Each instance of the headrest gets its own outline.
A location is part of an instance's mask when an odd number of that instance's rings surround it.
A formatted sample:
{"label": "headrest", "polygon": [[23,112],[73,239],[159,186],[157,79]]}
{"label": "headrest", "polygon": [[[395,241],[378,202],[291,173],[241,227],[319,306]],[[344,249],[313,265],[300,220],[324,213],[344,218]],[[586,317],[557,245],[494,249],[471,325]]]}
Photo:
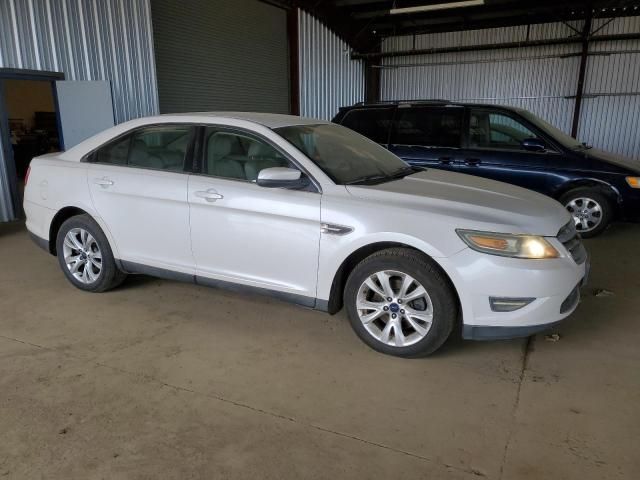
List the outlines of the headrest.
{"label": "headrest", "polygon": [[214,134],[209,138],[207,148],[209,159],[213,156],[217,158],[222,158],[227,156],[231,153],[232,145],[231,139],[228,135],[222,134]]}
{"label": "headrest", "polygon": [[257,157],[273,157],[274,153],[272,147],[269,146],[261,142],[253,141],[250,145],[248,151],[248,155],[250,158]]}
{"label": "headrest", "polygon": [[134,140],[132,148],[134,150],[147,150],[147,144],[141,139],[139,138]]}

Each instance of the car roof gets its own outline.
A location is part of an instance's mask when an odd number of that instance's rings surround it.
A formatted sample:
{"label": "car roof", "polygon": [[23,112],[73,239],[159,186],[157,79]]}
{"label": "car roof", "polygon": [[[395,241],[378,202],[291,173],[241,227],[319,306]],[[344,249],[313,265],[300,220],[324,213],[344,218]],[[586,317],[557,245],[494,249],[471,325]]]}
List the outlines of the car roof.
{"label": "car roof", "polygon": [[341,110],[347,110],[357,108],[382,108],[387,107],[392,108],[400,106],[443,106],[464,107],[468,106],[479,107],[488,107],[514,111],[521,110],[517,108],[509,106],[484,103],[477,103],[461,102],[438,99],[417,99],[413,100],[396,100],[372,102],[359,102],[349,106],[342,107]]}
{"label": "car roof", "polygon": [[308,125],[327,124],[331,123],[322,120],[292,115],[257,112],[214,111],[212,112],[195,112],[189,113],[167,114],[167,116],[184,116],[197,117],[208,120],[219,119],[235,119],[248,121],[262,125],[268,128],[276,128],[297,125]]}

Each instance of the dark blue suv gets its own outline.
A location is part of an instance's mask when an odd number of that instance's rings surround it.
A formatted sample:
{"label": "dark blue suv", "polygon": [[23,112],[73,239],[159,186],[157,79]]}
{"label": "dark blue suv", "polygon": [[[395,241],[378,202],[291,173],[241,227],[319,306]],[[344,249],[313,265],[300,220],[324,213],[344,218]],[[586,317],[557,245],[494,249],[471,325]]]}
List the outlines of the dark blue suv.
{"label": "dark blue suv", "polygon": [[583,237],[595,236],[604,230],[613,218],[636,220],[640,217],[640,163],[591,148],[579,142],[526,110],[503,106],[455,103],[444,101],[412,101],[362,104],[341,108],[333,121],[354,130],[384,146],[411,165],[422,167],[430,167],[481,176],[529,188],[557,199],[572,213],[578,230]]}

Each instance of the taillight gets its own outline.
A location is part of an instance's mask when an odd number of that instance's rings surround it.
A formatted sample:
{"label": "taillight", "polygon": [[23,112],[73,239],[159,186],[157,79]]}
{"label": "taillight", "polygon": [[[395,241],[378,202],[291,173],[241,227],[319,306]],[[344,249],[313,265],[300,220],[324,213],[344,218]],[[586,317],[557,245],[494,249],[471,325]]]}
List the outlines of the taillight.
{"label": "taillight", "polygon": [[30,166],[29,166],[26,172],[24,180],[24,185],[26,186],[27,184],[30,172]]}

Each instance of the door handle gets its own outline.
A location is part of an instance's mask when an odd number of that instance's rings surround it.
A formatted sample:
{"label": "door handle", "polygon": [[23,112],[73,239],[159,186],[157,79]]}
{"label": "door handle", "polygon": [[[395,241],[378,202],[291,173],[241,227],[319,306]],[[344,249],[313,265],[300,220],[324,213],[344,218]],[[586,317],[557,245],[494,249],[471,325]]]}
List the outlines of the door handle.
{"label": "door handle", "polygon": [[93,183],[100,186],[105,187],[110,186],[114,184],[114,182],[106,177],[102,177],[104,178],[97,178],[93,180]]}
{"label": "door handle", "polygon": [[208,190],[204,191],[197,191],[193,194],[197,197],[202,198],[209,202],[214,202],[217,200],[224,198],[223,195],[220,194],[213,190]]}
{"label": "door handle", "polygon": [[469,166],[478,166],[481,162],[481,160],[477,158],[467,158],[464,163]]}
{"label": "door handle", "polygon": [[452,162],[452,158],[450,157],[440,157],[438,160],[440,164],[446,165],[450,165]]}

